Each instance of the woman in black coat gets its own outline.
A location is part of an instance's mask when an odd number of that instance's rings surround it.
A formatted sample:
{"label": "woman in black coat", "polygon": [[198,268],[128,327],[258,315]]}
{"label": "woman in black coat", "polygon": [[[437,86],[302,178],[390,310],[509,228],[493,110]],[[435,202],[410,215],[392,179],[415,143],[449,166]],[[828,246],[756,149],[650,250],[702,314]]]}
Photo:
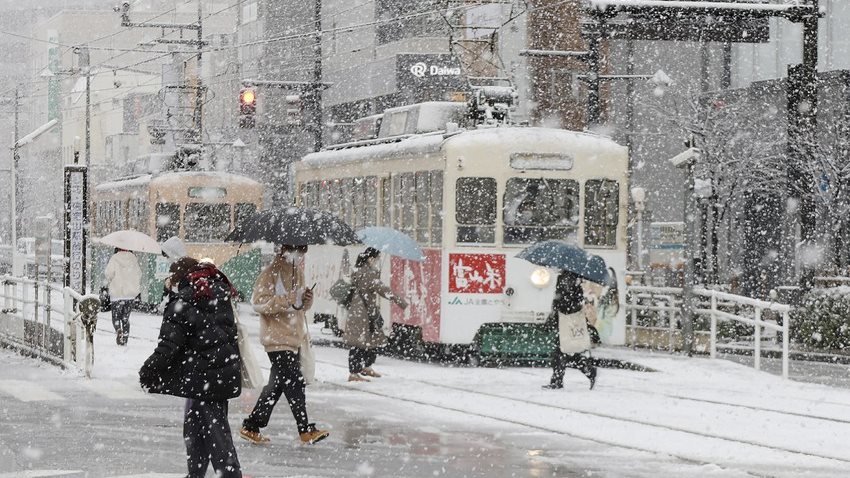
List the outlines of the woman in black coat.
{"label": "woman in black coat", "polygon": [[190,258],[182,258],[173,264],[171,282],[177,284],[177,291],[166,306],[158,344],[154,352],[145,362],[139,373],[142,386],[150,392],[187,398],[184,419],[184,439],[187,446],[188,478],[204,478],[210,460],[218,478],[241,478],[242,474],[227,418],[228,400],[241,394],[241,361],[237,341],[237,333],[231,301],[235,296],[235,290],[224,274],[211,264],[198,262]]}
{"label": "woman in black coat", "polygon": [[[552,318],[555,324],[559,324],[559,314],[568,315],[583,313],[584,299],[584,292],[581,285],[583,279],[572,273],[563,270],[558,276],[553,304]],[[552,358],[553,373],[549,384],[542,387],[548,389],[563,389],[563,379],[567,367],[578,368],[589,380],[591,389],[593,389],[596,380],[597,370],[588,358],[581,353],[569,354],[562,352],[559,338],[556,345]]]}

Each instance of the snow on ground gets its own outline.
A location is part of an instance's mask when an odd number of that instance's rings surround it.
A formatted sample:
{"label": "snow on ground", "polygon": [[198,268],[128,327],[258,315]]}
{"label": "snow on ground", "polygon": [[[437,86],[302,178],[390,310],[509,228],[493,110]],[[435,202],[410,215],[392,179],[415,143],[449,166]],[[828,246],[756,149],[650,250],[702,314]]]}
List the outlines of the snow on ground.
{"label": "snow on ground", "polygon": [[[374,367],[386,375],[369,383],[351,384],[347,382],[347,350],[316,346],[317,373],[322,389],[345,390],[373,397],[378,412],[382,403],[420,405],[439,415],[441,411],[457,416],[524,426],[535,433],[582,439],[637,452],[647,452],[705,466],[704,471],[739,472],[773,476],[845,476],[850,463],[850,390],[788,381],[732,362],[617,349],[598,349],[594,355],[631,361],[656,369],[656,373],[601,369],[595,391],[588,390],[587,380],[577,372],[569,369],[562,392],[543,390],[539,387],[548,381],[549,370],[541,368],[474,368],[415,363],[382,357]],[[92,386],[111,387],[119,395],[134,387],[138,368],[153,349],[161,318],[133,313],[130,348],[117,347],[108,314],[101,314],[95,341],[95,362]],[[241,319],[250,329],[262,367],[268,368],[268,361],[256,338],[259,319],[244,308]]]}

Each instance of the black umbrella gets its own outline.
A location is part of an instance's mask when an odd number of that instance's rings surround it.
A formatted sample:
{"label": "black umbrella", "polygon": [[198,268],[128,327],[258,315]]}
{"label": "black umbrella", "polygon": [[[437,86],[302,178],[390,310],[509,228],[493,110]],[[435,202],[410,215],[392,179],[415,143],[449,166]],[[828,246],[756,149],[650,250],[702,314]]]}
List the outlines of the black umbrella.
{"label": "black umbrella", "polygon": [[242,222],[225,239],[230,242],[249,243],[263,241],[277,244],[298,246],[330,244],[344,246],[361,243],[351,227],[338,218],[328,213],[293,207],[289,207],[256,213]]}
{"label": "black umbrella", "polygon": [[534,244],[517,254],[517,258],[523,259],[533,264],[572,272],[580,277],[602,285],[611,286],[614,282],[603,259],[571,244],[562,241],[550,240]]}

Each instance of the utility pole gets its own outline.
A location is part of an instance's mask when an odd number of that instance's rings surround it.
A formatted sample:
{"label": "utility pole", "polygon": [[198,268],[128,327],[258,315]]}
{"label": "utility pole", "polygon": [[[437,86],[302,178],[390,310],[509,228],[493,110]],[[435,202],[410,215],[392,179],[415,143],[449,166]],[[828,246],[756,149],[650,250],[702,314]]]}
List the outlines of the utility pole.
{"label": "utility pole", "polygon": [[78,49],[80,69],[85,76],[86,95],[85,102],[85,166],[90,169],[91,163],[91,74],[90,53],[87,46],[83,46]]}
{"label": "utility pole", "polygon": [[322,7],[322,0],[315,0],[314,9],[314,18],[315,40],[314,45],[313,94],[314,106],[312,110],[312,120],[314,131],[314,151],[320,151],[323,145],[323,116],[322,93],[323,89],[322,82],[323,71],[322,50],[322,27],[321,23]]}
{"label": "utility pole", "polygon": [[14,141],[12,151],[11,180],[12,184],[11,205],[10,213],[12,217],[10,222],[12,230],[12,254],[13,274],[19,273],[15,269],[17,262],[18,249],[17,245],[18,231],[20,230],[22,213],[19,203],[21,193],[17,176],[19,165],[19,147],[18,143],[20,138],[19,121],[20,95],[19,87],[16,86],[14,100]]}

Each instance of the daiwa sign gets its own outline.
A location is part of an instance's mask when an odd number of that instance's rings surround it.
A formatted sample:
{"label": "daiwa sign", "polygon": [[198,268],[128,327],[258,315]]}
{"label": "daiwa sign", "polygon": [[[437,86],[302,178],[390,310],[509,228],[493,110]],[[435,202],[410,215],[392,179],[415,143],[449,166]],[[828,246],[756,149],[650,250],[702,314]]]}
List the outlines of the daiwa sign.
{"label": "daiwa sign", "polygon": [[457,66],[451,66],[432,64],[428,64],[425,62],[416,62],[410,66],[409,70],[412,75],[418,78],[423,78],[427,76],[457,76],[461,75],[461,68]]}

